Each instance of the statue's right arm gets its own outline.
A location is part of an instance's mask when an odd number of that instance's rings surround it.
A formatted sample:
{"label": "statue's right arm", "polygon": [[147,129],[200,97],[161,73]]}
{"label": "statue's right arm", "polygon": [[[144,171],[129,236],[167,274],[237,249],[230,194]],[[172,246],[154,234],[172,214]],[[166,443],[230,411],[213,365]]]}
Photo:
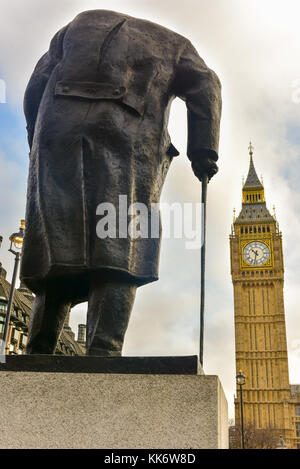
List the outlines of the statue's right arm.
{"label": "statue's right arm", "polygon": [[190,42],[187,40],[185,46],[182,51],[176,68],[175,81],[175,91],[176,95],[185,101],[187,107],[188,121],[188,137],[187,154],[192,163],[192,167],[197,177],[201,179],[202,175],[206,173],[210,179],[217,171],[218,149],[221,112],[221,84],[216,74],[206,65]]}
{"label": "statue's right arm", "polygon": [[63,39],[68,26],[66,26],[56,33],[50,44],[49,51],[44,54],[38,62],[32,74],[26,89],[24,97],[24,112],[27,124],[28,143],[31,148],[34,133],[34,129],[39,107],[46,85],[53,70],[62,57],[63,49]]}

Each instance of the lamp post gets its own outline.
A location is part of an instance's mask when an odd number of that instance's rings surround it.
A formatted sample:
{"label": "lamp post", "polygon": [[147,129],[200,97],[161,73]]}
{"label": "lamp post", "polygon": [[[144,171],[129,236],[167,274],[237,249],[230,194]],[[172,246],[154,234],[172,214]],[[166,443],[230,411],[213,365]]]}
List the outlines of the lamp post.
{"label": "lamp post", "polygon": [[243,402],[242,387],[245,383],[246,379],[245,380],[245,376],[240,370],[236,377],[236,382],[240,389],[240,397],[241,417],[241,448],[244,449],[245,449],[244,435],[244,427],[243,408]]}
{"label": "lamp post", "polygon": [[5,323],[3,332],[3,336],[1,346],[1,350],[0,355],[5,355],[7,348],[7,343],[11,312],[12,307],[13,303],[13,298],[18,269],[23,241],[25,224],[25,220],[21,220],[21,224],[19,232],[12,234],[9,239],[10,241],[10,246],[9,251],[15,255],[15,261],[12,279],[9,295],[5,320]]}

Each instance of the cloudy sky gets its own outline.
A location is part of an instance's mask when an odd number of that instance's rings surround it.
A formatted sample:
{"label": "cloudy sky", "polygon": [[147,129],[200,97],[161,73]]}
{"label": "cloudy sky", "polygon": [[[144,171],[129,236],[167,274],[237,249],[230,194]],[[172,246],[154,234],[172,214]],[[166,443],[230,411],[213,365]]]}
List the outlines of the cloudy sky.
{"label": "cloudy sky", "polygon": [[[159,23],[189,38],[205,61],[220,77],[223,88],[223,110],[220,148],[219,173],[209,185],[208,206],[207,294],[205,348],[205,373],[219,375],[229,401],[231,417],[235,377],[233,311],[233,294],[230,273],[228,236],[231,228],[233,208],[240,209],[242,176],[247,174],[249,164],[248,145],[250,139],[254,146],[254,160],[258,174],[263,176],[269,210],[275,203],[277,216],[283,235],[285,262],[285,300],[291,383],[300,382],[300,331],[298,299],[300,266],[300,200],[299,196],[300,156],[299,112],[300,108],[300,31],[299,27],[300,5],[298,0],[163,0],[1,0],[0,52],[0,79],[6,83],[6,103],[0,103],[0,221],[0,233],[4,237],[0,257],[11,279],[13,263],[12,255],[7,252],[9,235],[18,228],[20,219],[24,217],[28,157],[22,101],[26,84],[39,57],[47,50],[50,41],[55,32],[81,11],[98,8],[115,10]],[[200,257],[199,252],[185,249],[185,240],[170,240],[163,241],[160,266],[160,281],[139,289],[123,352],[128,355],[169,355],[194,354],[198,352]],[[192,173],[186,154],[186,113],[184,104],[177,99],[173,105],[169,128],[173,142],[182,154],[172,164],[163,193],[163,200],[170,202],[200,202],[200,185]],[[71,325],[76,331],[78,322],[85,322],[86,305],[81,305],[73,310]]]}

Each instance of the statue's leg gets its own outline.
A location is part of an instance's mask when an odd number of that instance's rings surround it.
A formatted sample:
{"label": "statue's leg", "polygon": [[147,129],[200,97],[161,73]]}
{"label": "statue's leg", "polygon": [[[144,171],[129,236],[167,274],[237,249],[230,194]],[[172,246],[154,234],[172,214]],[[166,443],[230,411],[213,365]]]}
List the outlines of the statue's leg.
{"label": "statue's leg", "polygon": [[59,285],[54,286],[52,285],[36,296],[33,305],[30,320],[28,336],[28,342],[26,350],[26,354],[54,354],[58,339],[64,324],[65,319],[70,307],[70,301],[66,301],[65,294]]}
{"label": "statue's leg", "polygon": [[129,283],[113,281],[104,282],[102,278],[102,280],[94,278],[91,283],[88,303],[87,324],[87,337],[86,341],[87,355],[110,356],[121,356],[124,339],[135,297],[137,286]]}

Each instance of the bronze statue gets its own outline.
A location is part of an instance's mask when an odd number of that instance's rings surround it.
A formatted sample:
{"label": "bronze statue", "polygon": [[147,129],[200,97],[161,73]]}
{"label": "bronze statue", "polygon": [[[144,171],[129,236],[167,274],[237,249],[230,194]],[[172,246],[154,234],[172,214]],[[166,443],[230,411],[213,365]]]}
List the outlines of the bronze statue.
{"label": "bronze statue", "polygon": [[20,277],[36,296],[32,311],[27,354],[52,354],[70,306],[88,300],[87,327],[87,354],[103,356],[120,355],[137,287],[158,279],[158,265],[160,238],[131,238],[120,234],[120,226],[116,237],[99,238],[96,233],[98,217],[96,211],[99,204],[109,201],[118,211],[120,194],[127,195],[128,205],[138,202],[150,207],[151,203],[158,203],[165,178],[172,160],[178,153],[171,143],[167,128],[170,106],[173,99],[178,96],[186,102],[188,113],[188,155],[195,175],[200,179],[206,174],[210,179],[217,171],[219,129],[221,109],[220,83],[215,73],[210,70],[187,39],[157,24],[107,10],[94,10],[81,13],[53,37],[48,52],[39,60],[26,89],[24,105],[30,149],[30,162],[27,201],[26,226]]}

